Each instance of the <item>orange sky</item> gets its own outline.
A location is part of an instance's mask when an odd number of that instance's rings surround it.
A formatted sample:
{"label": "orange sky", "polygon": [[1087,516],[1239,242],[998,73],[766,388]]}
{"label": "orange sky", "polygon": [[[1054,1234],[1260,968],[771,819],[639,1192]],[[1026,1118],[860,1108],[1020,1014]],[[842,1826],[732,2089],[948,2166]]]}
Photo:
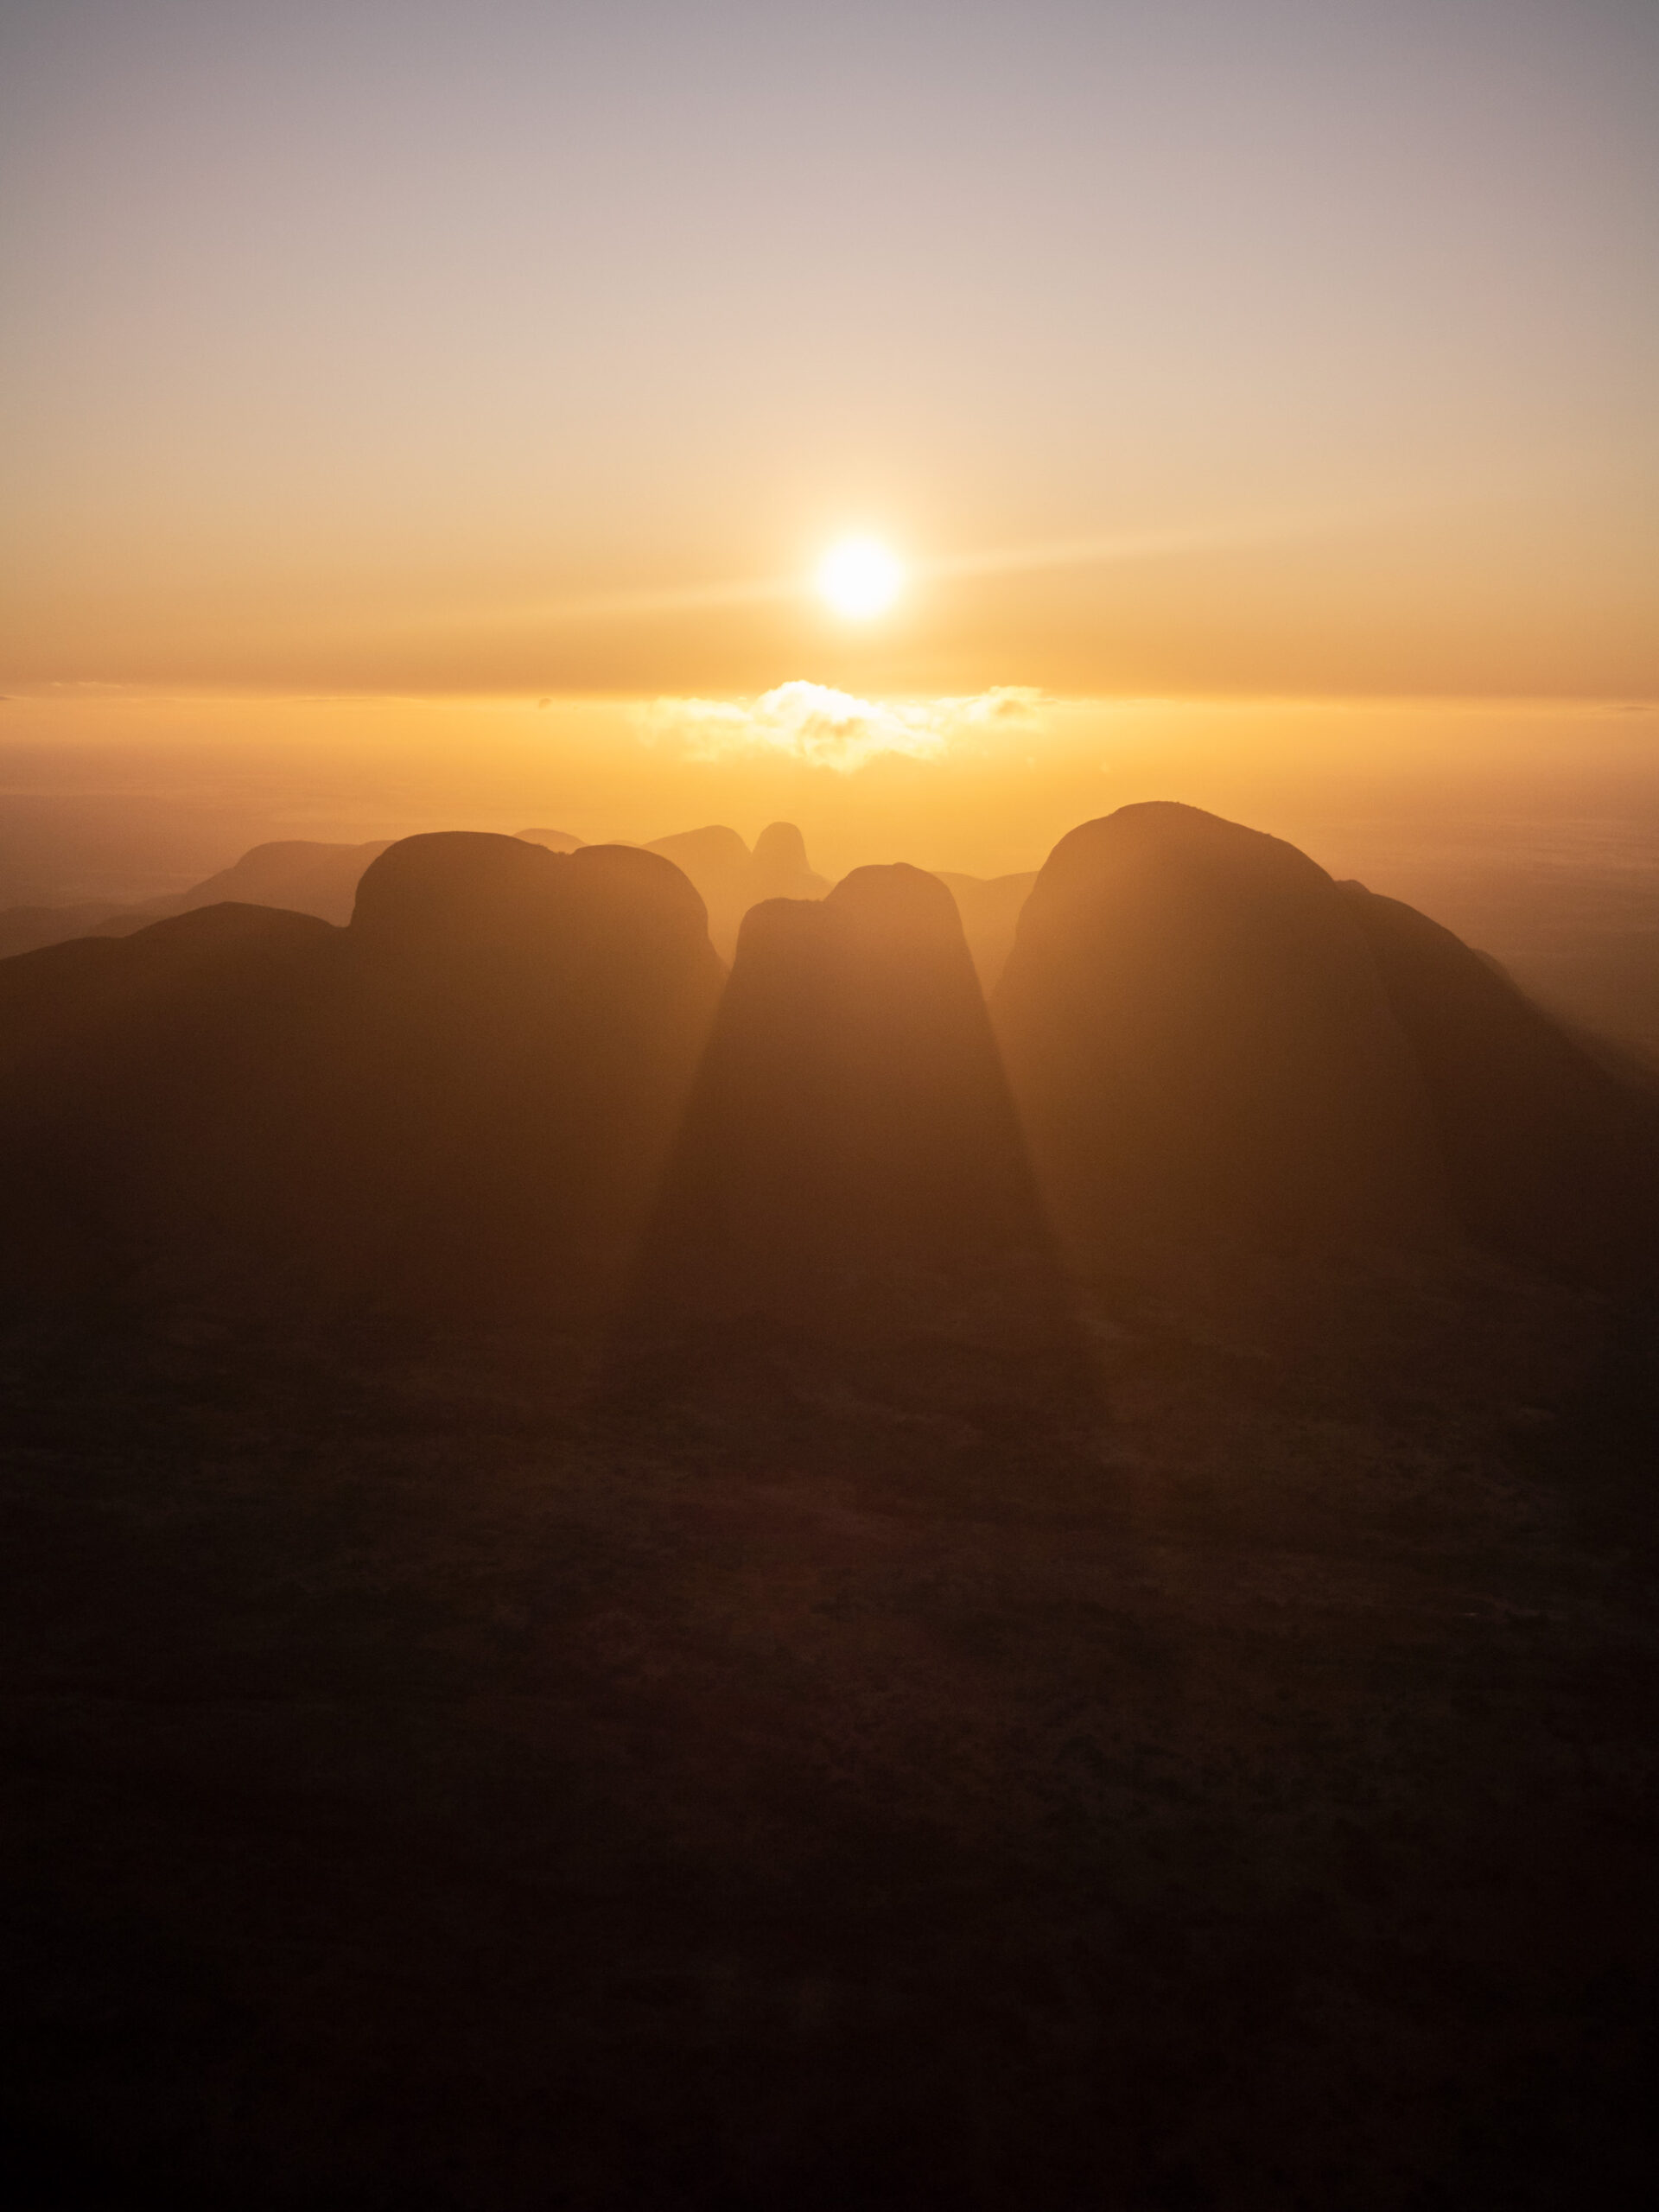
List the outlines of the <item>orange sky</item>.
{"label": "orange sky", "polygon": [[896,858],[987,874],[1035,868],[1071,825],[1141,798],[1177,797],[1292,838],[1340,873],[1363,870],[1372,853],[1433,842],[1532,841],[1539,822],[1611,823],[1659,850],[1659,709],[1598,702],[1283,699],[1078,701],[1004,692],[900,703],[789,690],[741,702],[665,696],[652,702],[445,696],[189,695],[67,687],[52,696],[14,696],[0,714],[0,793],[131,792],[213,808],[226,823],[224,862],[259,836],[368,839],[450,825],[511,831],[533,825],[639,842],[709,822],[726,822],[748,839],[777,817],[801,823],[816,863],[834,874],[866,861]]}
{"label": "orange sky", "polygon": [[[62,0],[0,22],[0,293],[6,312],[1,750],[227,741],[302,768],[331,699],[334,747],[480,811],[539,772],[594,827],[766,816],[779,792],[830,823],[861,805],[874,838],[910,779],[988,849],[1024,850],[1077,779],[1111,780],[1111,701],[1207,702],[1267,782],[1302,757],[1254,701],[1556,701],[1560,745],[1603,744],[1601,709],[1659,697],[1659,289],[1650,238],[1659,194],[1659,12],[1638,0],[1195,0],[863,4],[393,0]],[[824,547],[849,528],[881,536],[912,568],[890,613],[849,625],[804,587]],[[809,684],[871,702],[855,769],[779,734]],[[1482,761],[1517,717],[1494,702],[1483,721],[1421,707],[1370,721],[1366,741],[1433,767],[1436,731],[1482,729]],[[1031,744],[1083,762],[1032,799]],[[1040,716],[939,705],[1040,693]],[[740,715],[713,760],[710,704]]]}

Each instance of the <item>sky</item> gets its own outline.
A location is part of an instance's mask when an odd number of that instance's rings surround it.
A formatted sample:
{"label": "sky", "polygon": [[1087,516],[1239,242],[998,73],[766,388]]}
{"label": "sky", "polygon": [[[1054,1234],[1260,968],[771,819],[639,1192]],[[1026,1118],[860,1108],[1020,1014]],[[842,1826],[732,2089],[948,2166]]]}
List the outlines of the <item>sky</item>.
{"label": "sky", "polygon": [[[281,756],[333,715],[339,746],[497,771],[499,733],[535,715],[543,780],[603,810],[607,743],[669,796],[755,801],[784,762],[833,810],[899,768],[940,793],[958,767],[989,808],[1000,741],[1018,812],[1039,733],[1116,728],[1111,702],[1215,702],[1219,746],[1249,702],[1422,702],[1415,732],[1481,729],[1489,746],[1553,701],[1564,747],[1659,697],[1659,10],[1648,0],[1027,0],[1013,3],[587,0],[0,0],[0,764],[165,742]],[[850,532],[880,539],[908,571],[887,613],[852,622],[810,588],[823,551]]]}

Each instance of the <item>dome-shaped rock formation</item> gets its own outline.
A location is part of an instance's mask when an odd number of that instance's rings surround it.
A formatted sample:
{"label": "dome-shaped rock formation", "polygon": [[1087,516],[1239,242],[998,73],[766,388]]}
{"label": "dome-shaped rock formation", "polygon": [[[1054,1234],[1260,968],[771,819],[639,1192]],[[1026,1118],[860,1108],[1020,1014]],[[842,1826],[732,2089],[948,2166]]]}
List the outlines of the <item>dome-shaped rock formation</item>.
{"label": "dome-shaped rock formation", "polygon": [[365,874],[351,928],[346,992],[334,1018],[341,1045],[327,1118],[338,1131],[337,1219],[366,1269],[465,1299],[528,1298],[581,1307],[603,1297],[624,1271],[653,1197],[719,995],[722,970],[709,944],[702,900],[682,873],[662,857],[632,848],[588,846],[564,855],[512,838],[454,833],[414,838],[390,849]]}
{"label": "dome-shaped rock formation", "polygon": [[588,847],[565,856],[512,838],[457,833],[404,840],[366,869],[348,930],[273,910],[218,906],[123,939],[71,944],[0,965],[0,1003],[12,1011],[0,1084],[0,1123],[28,1170],[30,1267],[56,1250],[79,1255],[72,1273],[108,1273],[230,1243],[252,1268],[279,1266],[353,1295],[462,1308],[595,1310],[626,1276],[695,1073],[722,982],[696,892],[669,861],[632,849]]}
{"label": "dome-shaped rock formation", "polygon": [[794,824],[778,823],[763,830],[752,853],[735,831],[715,824],[658,840],[646,849],[671,860],[694,884],[706,906],[709,938],[723,958],[732,958],[744,914],[767,898],[817,899],[830,888],[826,881],[810,869],[803,835]]}
{"label": "dome-shaped rock formation", "polygon": [[336,985],[341,932],[321,919],[262,906],[221,903],[160,921],[127,938],[81,938],[0,962],[0,1143],[9,1165],[0,1212],[10,1287],[19,1293],[110,1282],[181,1247],[251,1246],[266,1240],[286,1214],[271,1169],[296,1134],[296,1041]]}
{"label": "dome-shaped rock formation", "polygon": [[827,880],[810,868],[803,832],[794,823],[777,822],[766,826],[756,839],[752,855],[752,879],[754,900],[774,897],[807,899],[822,898],[830,887]]}
{"label": "dome-shaped rock formation", "polygon": [[1323,870],[1289,845],[1182,804],[1135,804],[1071,831],[1054,849],[1027,899],[992,1009],[1044,1195],[1065,1243],[1085,1260],[1135,1263],[1192,1250],[1309,1253],[1432,1233],[1441,1216],[1437,1142],[1426,1088],[1351,903]]}
{"label": "dome-shaped rock formation", "polygon": [[750,912],[652,1236],[631,1325],[645,1336],[693,1342],[706,1364],[778,1337],[874,1347],[910,1366],[893,1384],[900,1395],[925,1395],[935,1370],[955,1362],[957,1394],[996,1395],[996,1364],[1029,1358],[1024,1385],[1060,1405],[1077,1378],[1055,1379],[1075,1353],[1065,1302],[955,904],[938,879],[899,864],[855,870],[821,902],[767,900]]}

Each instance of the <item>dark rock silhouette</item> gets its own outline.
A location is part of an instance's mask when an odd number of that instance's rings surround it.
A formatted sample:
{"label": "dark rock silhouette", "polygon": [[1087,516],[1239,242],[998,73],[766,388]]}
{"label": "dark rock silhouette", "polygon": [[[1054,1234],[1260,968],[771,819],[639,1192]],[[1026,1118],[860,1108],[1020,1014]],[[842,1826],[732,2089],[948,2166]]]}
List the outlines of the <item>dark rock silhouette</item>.
{"label": "dark rock silhouette", "polygon": [[830,887],[829,880],[811,869],[802,831],[793,823],[779,822],[767,825],[756,839],[752,855],[753,887],[758,899],[777,897],[806,899],[823,898]]}
{"label": "dark rock silhouette", "polygon": [[802,899],[820,898],[829,890],[828,881],[810,870],[801,831],[794,825],[779,823],[764,829],[752,853],[735,831],[717,824],[654,841],[647,849],[672,861],[696,886],[708,909],[710,939],[723,958],[730,959],[734,953],[739,929],[747,912],[762,899],[778,897]]}
{"label": "dark rock silhouette", "polygon": [[[186,890],[130,904],[107,901],[60,906],[37,905],[0,911],[0,958],[86,935],[128,936],[162,918],[224,902],[260,905],[313,914],[343,925],[351,918],[357,885],[370,861],[386,849],[387,840],[353,845],[289,840],[256,846],[232,865]],[[675,835],[645,848],[673,861],[696,887],[709,912],[711,938],[722,957],[730,959],[742,916],[759,899],[770,897],[817,898],[829,890],[828,881],[810,869],[800,830],[791,823],[773,823],[762,832],[753,854],[734,830],[718,826]],[[555,827],[531,827],[517,833],[518,839],[559,855],[582,849],[584,840]]]}
{"label": "dark rock silhouette", "polygon": [[970,1399],[997,1393],[992,1368],[1022,1351],[1039,1361],[1024,1379],[1037,1392],[1057,1389],[1052,1362],[1075,1358],[1066,1305],[955,905],[937,879],[904,864],[856,869],[821,901],[767,900],[746,917],[732,974],[652,1236],[630,1325],[645,1338],[681,1336],[693,1365],[790,1339],[887,1348],[887,1388],[926,1394],[943,1336],[955,1339],[953,1389]]}
{"label": "dark rock silhouette", "polygon": [[710,939],[723,959],[731,960],[742,918],[756,898],[751,853],[735,831],[722,826],[713,825],[657,840],[645,849],[671,861],[696,887],[707,907]]}
{"label": "dark rock silhouette", "polygon": [[759,835],[751,853],[755,868],[765,874],[785,881],[810,874],[804,836],[797,825],[779,821],[767,825]]}
{"label": "dark rock silhouette", "polygon": [[80,941],[0,965],[11,1062],[0,1083],[0,1124],[30,1170],[14,1247],[31,1253],[35,1273],[118,1275],[147,1262],[196,1259],[223,1248],[360,1297],[490,1308],[592,1311],[625,1274],[701,1052],[722,979],[696,891],[663,859],[629,849],[592,847],[565,857],[508,837],[442,833],[392,846],[365,873],[348,931],[275,910],[220,906],[116,942]]}
{"label": "dark rock silhouette", "polygon": [[[187,912],[229,901],[283,908],[343,925],[350,919],[358,884],[366,867],[386,849],[388,840],[372,841],[357,845],[294,840],[269,842],[251,849],[232,865],[168,901],[153,901],[136,912],[149,916]],[[129,926],[145,926],[127,917]]]}
{"label": "dark rock silhouette", "polygon": [[350,919],[358,880],[371,861],[385,849],[385,840],[357,845],[300,840],[274,841],[252,848],[232,864],[182,892],[164,894],[131,905],[105,903],[77,906],[18,908],[0,914],[0,958],[87,935],[124,937],[149,927],[160,919],[225,903],[259,906],[306,913],[341,925]]}
{"label": "dark rock silhouette", "polygon": [[1605,1280],[1652,1274],[1659,1257],[1659,1112],[1654,1084],[1633,1063],[1624,1074],[1531,1002],[1500,967],[1414,909],[1350,882],[1338,887],[1366,939],[1396,1019],[1409,1039],[1431,1100],[1451,1198],[1467,1233],[1510,1254]]}
{"label": "dark rock silhouette", "polygon": [[[12,906],[0,912],[0,960],[92,934],[100,925],[132,911],[116,901],[100,901],[62,906],[33,905]],[[147,917],[138,926],[147,926],[153,917]]]}
{"label": "dark rock silhouette", "polygon": [[330,1152],[344,1170],[328,1217],[344,1230],[337,1262],[356,1267],[368,1289],[379,1280],[421,1285],[431,1298],[585,1311],[602,1303],[622,1279],[677,1125],[721,985],[700,899],[686,878],[662,858],[628,848],[589,846],[564,856],[512,838],[442,832],[401,842],[365,874],[350,931],[345,995],[334,1016],[348,1080],[324,1109],[324,1125],[340,1133]]}
{"label": "dark rock silhouette", "polygon": [[166,1255],[267,1244],[284,1208],[275,1163],[293,1141],[300,1064],[320,1001],[334,987],[342,934],[319,919],[260,906],[224,904],[163,920],[124,940],[84,938],[0,963],[0,1145],[11,1166],[0,1197],[10,1287],[29,1291],[114,1281]]}
{"label": "dark rock silhouette", "polygon": [[1054,849],[1028,898],[992,1007],[1041,1185],[1060,1235],[1077,1254],[1118,1263],[1154,1263],[1185,1250],[1316,1252],[1432,1235],[1444,1217],[1433,1117],[1410,1040],[1396,1017],[1352,906],[1323,870],[1289,845],[1181,804],[1134,805],[1071,831]]}
{"label": "dark rock silhouette", "polygon": [[[1130,807],[1062,839],[1027,898],[994,1007],[1017,1118],[951,891],[908,866],[857,869],[824,899],[765,899],[748,910],[727,991],[697,889],[662,853],[456,832],[409,838],[380,852],[360,876],[350,925],[247,902],[200,906],[124,938],[92,937],[0,962],[0,1135],[11,1170],[0,1205],[14,1288],[233,1265],[365,1300],[587,1317],[612,1310],[633,1269],[628,1327],[645,1338],[780,1329],[917,1359],[922,1338],[1003,1354],[1062,1342],[1065,1307],[1041,1214],[1084,1268],[1158,1274],[1471,1240],[1599,1281],[1646,1279],[1659,1238],[1659,1109],[1653,1094],[1535,1007],[1494,965],[1410,909],[1333,880],[1292,847],[1181,805]],[[751,856],[731,831],[697,832],[688,848],[743,880],[801,879],[799,832],[774,824]],[[284,849],[265,847],[238,866],[251,886],[282,878]]]}
{"label": "dark rock silhouette", "polygon": [[1518,1258],[1607,1282],[1651,1274],[1659,1233],[1659,1109],[1652,1087],[1573,1036],[1526,998],[1497,965],[1410,908],[1332,880],[1294,848],[1183,805],[1131,806],[1073,831],[1057,846],[1031,894],[992,1007],[1046,1198],[1064,1241],[1084,1265],[1160,1270],[1267,1253],[1307,1256],[1469,1239]]}
{"label": "dark rock silhouette", "polygon": [[717,874],[720,870],[741,870],[747,868],[752,855],[738,833],[724,825],[710,825],[696,830],[676,833],[651,842],[647,849],[673,860],[695,881],[692,871]]}
{"label": "dark rock silhouette", "polygon": [[855,870],[822,902],[766,900],[748,916],[688,1129],[687,1225],[768,1297],[786,1291],[786,1279],[838,1272],[889,1263],[932,1265],[1004,1243],[1022,1227],[1026,1181],[1015,1130],[954,907],[937,880],[905,865]]}

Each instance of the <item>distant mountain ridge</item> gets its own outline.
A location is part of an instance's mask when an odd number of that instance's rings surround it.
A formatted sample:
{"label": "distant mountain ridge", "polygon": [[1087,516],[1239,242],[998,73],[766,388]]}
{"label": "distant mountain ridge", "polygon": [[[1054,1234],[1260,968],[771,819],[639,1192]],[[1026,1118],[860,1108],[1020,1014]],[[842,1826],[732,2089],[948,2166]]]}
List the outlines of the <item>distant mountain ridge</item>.
{"label": "distant mountain ridge", "polygon": [[[86,935],[125,936],[172,916],[227,900],[312,914],[342,926],[350,921],[357,886],[365,868],[392,841],[383,840],[356,845],[287,839],[257,845],[232,865],[186,890],[128,906],[108,902],[56,907],[37,905],[0,912],[0,958]],[[713,942],[729,960],[743,914],[761,899],[776,896],[820,898],[830,887],[808,864],[804,840],[795,825],[778,823],[761,831],[753,852],[733,830],[715,827],[676,834],[644,847],[674,861],[696,885],[709,910]],[[585,841],[561,829],[532,826],[517,833],[518,839],[563,855],[582,849]]]}
{"label": "distant mountain ridge", "polygon": [[226,903],[199,907],[120,939],[80,938],[0,963],[0,1141],[22,1168],[0,1198],[13,1287],[110,1284],[169,1266],[293,1275],[360,1299],[551,1310],[588,1304],[635,1241],[696,1068],[723,978],[696,892],[669,862],[634,849],[590,847],[564,856],[508,837],[446,832],[390,846],[365,870],[348,928],[277,908]]}
{"label": "distant mountain ridge", "polygon": [[[1414,911],[1334,880],[1290,845],[1184,805],[1128,806],[1062,838],[1026,897],[1020,878],[952,884],[907,866],[859,869],[825,895],[796,832],[694,831],[657,849],[438,832],[379,849],[357,879],[349,923],[245,899],[197,903],[143,928],[91,935],[0,961],[0,1229],[14,1294],[242,1270],[339,1297],[595,1316],[632,1296],[636,1316],[674,1328],[763,1312],[804,1330],[963,1338],[1008,1358],[1033,1315],[1060,1342],[1051,1236],[1075,1273],[1174,1281],[1250,1263],[1475,1246],[1602,1283],[1646,1280],[1659,1249],[1659,1103],[1530,1003],[1493,965]],[[303,881],[335,906],[365,849],[259,848],[218,881],[255,890]],[[798,887],[745,906],[728,980],[693,868],[736,907],[770,877]],[[1012,915],[1018,928],[987,1007],[978,979],[994,963]]]}
{"label": "distant mountain ridge", "polygon": [[162,895],[132,906],[16,908],[0,913],[0,958],[83,936],[127,937],[162,919],[227,901],[309,914],[342,926],[349,920],[359,880],[366,867],[391,842],[383,840],[358,845],[286,839],[255,846],[233,863],[183,892]]}

